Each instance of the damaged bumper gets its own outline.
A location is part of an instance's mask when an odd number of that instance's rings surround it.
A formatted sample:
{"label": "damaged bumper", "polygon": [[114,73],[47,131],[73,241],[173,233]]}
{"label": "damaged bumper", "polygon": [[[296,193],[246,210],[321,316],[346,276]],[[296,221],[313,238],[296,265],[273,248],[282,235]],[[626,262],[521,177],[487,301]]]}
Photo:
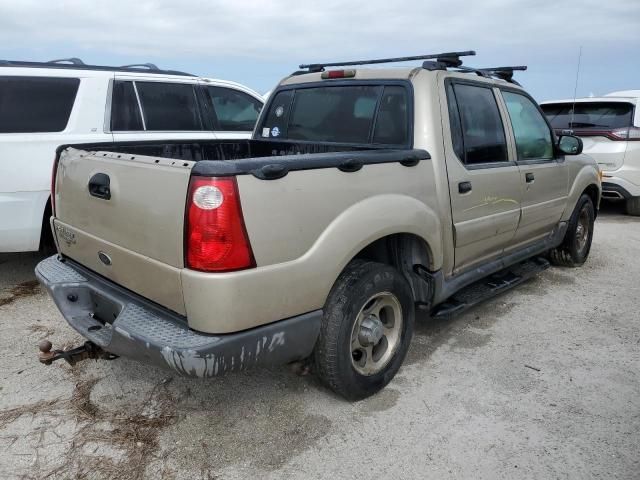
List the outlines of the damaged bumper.
{"label": "damaged bumper", "polygon": [[322,311],[319,310],[245,331],[221,335],[203,334],[190,329],[185,318],[159,306],[91,272],[72,261],[56,255],[41,261],[36,268],[36,274],[40,282],[48,291],[67,322],[84,337],[110,353],[174,370],[183,375],[198,377],[212,377],[226,372],[242,370],[256,365],[281,364],[304,358],[311,354],[319,332]]}

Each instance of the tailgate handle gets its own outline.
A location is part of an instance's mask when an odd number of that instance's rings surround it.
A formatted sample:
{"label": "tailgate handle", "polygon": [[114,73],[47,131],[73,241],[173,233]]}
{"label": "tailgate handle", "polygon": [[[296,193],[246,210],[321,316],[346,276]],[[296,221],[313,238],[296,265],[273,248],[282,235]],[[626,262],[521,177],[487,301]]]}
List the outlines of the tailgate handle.
{"label": "tailgate handle", "polygon": [[110,178],[107,174],[103,173],[97,173],[93,175],[89,181],[88,187],[90,195],[99,198],[107,200],[111,199],[110,186]]}

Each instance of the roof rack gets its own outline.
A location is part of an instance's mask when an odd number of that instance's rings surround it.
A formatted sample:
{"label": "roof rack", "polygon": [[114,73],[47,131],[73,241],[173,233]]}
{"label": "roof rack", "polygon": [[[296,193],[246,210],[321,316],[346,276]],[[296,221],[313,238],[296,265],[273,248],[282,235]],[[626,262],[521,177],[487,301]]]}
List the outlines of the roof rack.
{"label": "roof rack", "polygon": [[51,60],[46,63],[56,64],[57,63],[69,63],[75,65],[85,65],[85,63],[80,59],[76,57],[72,57],[70,58]]}
{"label": "roof rack", "polygon": [[457,67],[457,71],[468,73],[475,73],[486,78],[497,78],[513,84],[520,85],[517,81],[513,79],[514,71],[527,71],[527,66],[521,65],[519,66],[487,67],[479,68],[461,67],[463,66]]}
{"label": "roof rack", "polygon": [[309,70],[303,73],[315,72],[322,72],[327,67],[347,66],[366,65],[403,62],[419,60],[436,59],[444,64],[451,63],[451,66],[459,66],[463,64],[459,57],[464,56],[472,56],[477,53],[471,50],[469,51],[451,52],[413,56],[377,59],[327,63],[305,64],[298,65],[301,70]]}
{"label": "roof rack", "polygon": [[80,58],[74,57],[69,58],[59,59],[44,62],[20,61],[4,60],[0,59],[0,66],[8,67],[44,68],[67,69],[81,70],[104,71],[135,72],[184,76],[197,76],[189,73],[173,70],[165,70],[158,68],[155,64],[151,63],[134,64],[121,66],[114,66],[92,65],[85,64]]}
{"label": "roof rack", "polygon": [[307,64],[298,65],[301,70],[293,73],[293,75],[299,75],[307,73],[322,72],[328,67],[337,67],[378,64],[404,62],[418,60],[425,60],[422,65],[423,69],[434,70],[446,70],[451,68],[455,71],[469,73],[475,73],[486,78],[497,78],[514,84],[521,85],[513,79],[514,71],[523,71],[527,70],[527,66],[511,66],[480,68],[475,68],[464,66],[460,57],[477,55],[475,51],[469,50],[470,51],[449,52],[414,56],[340,62]]}
{"label": "roof rack", "polygon": [[140,64],[135,64],[125,65],[120,68],[145,68],[149,70],[160,70],[155,64],[151,63],[144,63]]}

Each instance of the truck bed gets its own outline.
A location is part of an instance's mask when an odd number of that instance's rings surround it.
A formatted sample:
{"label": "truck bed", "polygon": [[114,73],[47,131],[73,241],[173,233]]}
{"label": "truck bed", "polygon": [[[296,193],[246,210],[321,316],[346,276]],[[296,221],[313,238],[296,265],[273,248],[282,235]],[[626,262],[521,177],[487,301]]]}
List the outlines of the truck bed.
{"label": "truck bed", "polygon": [[[343,171],[356,171],[366,164],[400,162],[408,166],[430,157],[426,151],[413,149],[392,149],[388,147],[364,146],[345,144],[259,140],[250,140],[168,141],[142,141],[64,145],[58,148],[58,154],[69,147],[92,152],[103,151],[134,156],[145,156],[197,162],[192,173],[198,175],[210,175],[223,176],[243,174],[251,174],[260,179],[279,179],[290,171],[320,168],[336,167]],[[285,157],[276,161],[273,157]]]}

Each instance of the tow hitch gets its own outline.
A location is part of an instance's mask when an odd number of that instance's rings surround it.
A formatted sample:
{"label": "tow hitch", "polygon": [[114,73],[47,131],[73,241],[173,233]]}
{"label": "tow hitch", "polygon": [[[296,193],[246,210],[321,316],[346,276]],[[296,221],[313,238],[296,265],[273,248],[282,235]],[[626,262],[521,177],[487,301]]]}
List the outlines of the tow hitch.
{"label": "tow hitch", "polygon": [[42,340],[39,344],[39,352],[38,357],[40,362],[46,365],[50,365],[55,361],[62,359],[66,360],[70,365],[74,365],[82,360],[91,359],[115,360],[118,356],[105,351],[100,347],[91,341],[87,341],[82,345],[69,350],[52,350],[52,343],[47,340]]}

